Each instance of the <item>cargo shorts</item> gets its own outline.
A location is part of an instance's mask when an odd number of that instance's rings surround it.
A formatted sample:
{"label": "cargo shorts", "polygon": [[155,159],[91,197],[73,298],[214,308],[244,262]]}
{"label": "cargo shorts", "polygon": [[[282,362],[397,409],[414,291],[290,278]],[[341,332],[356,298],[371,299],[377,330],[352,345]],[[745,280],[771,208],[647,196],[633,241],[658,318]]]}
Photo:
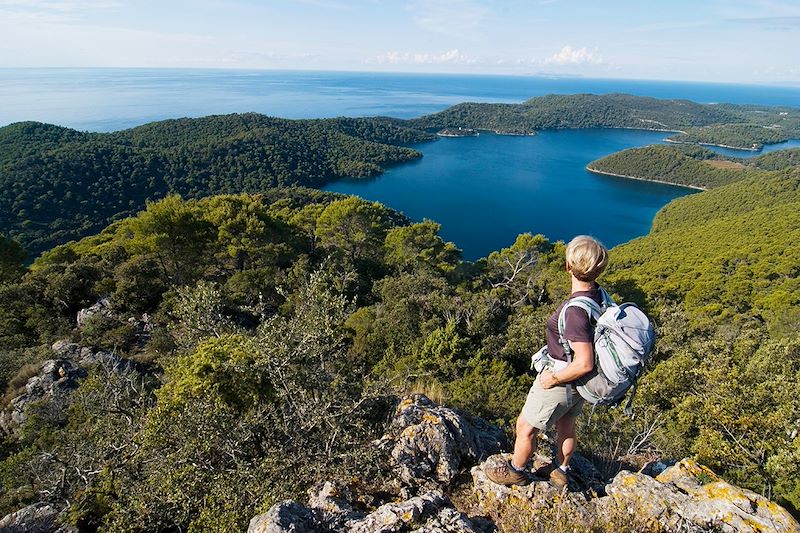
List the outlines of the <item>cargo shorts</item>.
{"label": "cargo shorts", "polygon": [[[566,416],[575,417],[581,415],[584,400],[571,385],[558,385],[546,390],[540,384],[539,375],[529,391],[521,414],[529,424],[541,431],[545,431],[554,425],[557,421]],[[567,391],[568,386],[572,388],[570,395]]]}

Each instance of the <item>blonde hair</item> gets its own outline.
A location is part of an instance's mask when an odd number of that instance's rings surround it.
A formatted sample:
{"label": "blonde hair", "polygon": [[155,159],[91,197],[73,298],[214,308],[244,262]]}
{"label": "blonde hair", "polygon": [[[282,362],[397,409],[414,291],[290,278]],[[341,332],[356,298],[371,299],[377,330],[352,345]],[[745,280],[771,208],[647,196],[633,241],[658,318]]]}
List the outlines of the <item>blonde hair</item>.
{"label": "blonde hair", "polygon": [[589,236],[581,235],[572,239],[567,246],[566,251],[566,260],[570,268],[572,273],[578,280],[586,282],[594,281],[604,270],[608,263],[608,251],[599,241]]}

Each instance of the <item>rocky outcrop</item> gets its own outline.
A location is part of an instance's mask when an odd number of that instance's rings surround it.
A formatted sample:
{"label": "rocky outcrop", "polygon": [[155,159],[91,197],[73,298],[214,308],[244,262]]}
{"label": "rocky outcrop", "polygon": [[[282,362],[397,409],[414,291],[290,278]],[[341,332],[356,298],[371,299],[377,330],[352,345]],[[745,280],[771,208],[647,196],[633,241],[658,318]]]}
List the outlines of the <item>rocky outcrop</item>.
{"label": "rocky outcrop", "polygon": [[308,507],[290,500],[287,500],[271,507],[267,513],[253,517],[249,524],[248,533],[280,533],[284,532],[301,533],[314,533],[320,530],[313,513]]}
{"label": "rocky outcrop", "polygon": [[69,392],[77,388],[79,380],[87,375],[87,371],[71,360],[67,359],[52,359],[43,362],[38,373],[27,380],[24,393],[12,399],[0,414],[0,430],[7,434],[11,434],[26,421],[28,407],[41,401],[47,400],[57,403],[67,403]]}
{"label": "rocky outcrop", "polygon": [[357,533],[384,533],[401,532],[434,533],[475,533],[479,531],[467,517],[455,509],[445,495],[434,490],[403,501],[386,503],[370,511],[356,508],[347,498],[353,496],[346,488],[331,482],[325,482],[320,489],[310,493],[308,507],[292,501],[286,501],[275,505],[267,513],[254,517],[250,522],[248,533],[313,532],[321,531]]}
{"label": "rocky outcrop", "polygon": [[689,523],[708,530],[727,532],[800,532],[800,524],[782,507],[751,491],[734,486],[722,480],[710,470],[689,459],[685,459],[653,478],[640,473],[622,472],[616,476],[607,489],[608,496],[626,505],[644,507],[660,519],[661,524],[678,530],[681,524]]}
{"label": "rocky outcrop", "polygon": [[28,379],[23,393],[12,399],[0,413],[0,433],[13,434],[27,419],[27,411],[30,406],[47,402],[53,406],[52,413],[64,413],[70,397],[70,393],[78,387],[81,380],[89,374],[86,369],[102,363],[111,369],[125,369],[135,364],[105,350],[95,350],[61,339],[51,346],[54,358],[41,363],[39,371]]}
{"label": "rocky outcrop", "polygon": [[[508,455],[497,453],[505,444],[501,431],[483,420],[437,405],[424,396],[416,395],[400,401],[386,435],[374,444],[387,453],[400,487],[390,501],[366,494],[357,494],[355,489],[341,483],[325,482],[310,491],[307,505],[289,501],[276,504],[267,513],[251,519],[249,532],[301,532],[312,531],[371,533],[382,532],[424,532],[429,533],[495,531],[495,521],[502,532],[523,528],[542,531],[611,531],[740,532],[800,532],[800,526],[785,509],[754,493],[726,483],[707,469],[688,459],[676,463],[650,463],[637,472],[623,471],[609,481],[605,480],[589,460],[577,454],[572,457],[569,490],[560,491],[532,475],[528,485],[508,487],[495,484],[485,474],[485,466],[508,459]],[[445,493],[462,470],[482,459],[486,461],[471,468],[472,489],[460,485],[462,508],[457,509]],[[533,470],[551,460],[543,454],[533,460]]]}
{"label": "rocky outcrop", "polygon": [[386,435],[373,444],[386,453],[402,488],[398,492],[404,496],[387,502],[362,494],[357,494],[345,485],[329,481],[311,491],[307,507],[291,501],[276,504],[265,514],[253,518],[250,523],[250,533],[319,531],[365,533],[411,532],[424,533],[464,533],[481,531],[467,516],[456,509],[442,490],[466,468],[506,446],[505,436],[500,429],[481,419],[436,404],[423,395],[412,395],[399,403]]}
{"label": "rocky outcrop", "polygon": [[91,318],[97,315],[114,320],[119,319],[112,308],[111,302],[109,298],[102,298],[90,307],[79,310],[76,317],[77,327],[79,328],[84,327]]}
{"label": "rocky outcrop", "polygon": [[709,470],[688,459],[667,468],[655,477],[639,472],[621,471],[604,488],[605,496],[599,496],[593,491],[584,492],[572,490],[562,493],[551,487],[547,481],[533,480],[529,485],[509,487],[498,485],[489,480],[484,471],[485,467],[496,461],[506,460],[504,455],[490,457],[484,464],[472,468],[474,489],[478,502],[476,512],[498,519],[506,512],[546,515],[548,511],[560,505],[570,516],[570,522],[576,527],[589,527],[595,524],[607,522],[609,516],[616,516],[617,523],[629,520],[638,524],[651,524],[654,528],[669,531],[774,532],[800,532],[800,526],[785,509],[761,496],[723,481]]}
{"label": "rocky outcrop", "polygon": [[507,447],[507,441],[502,430],[480,418],[469,415],[460,411],[439,406],[423,395],[413,395],[402,400],[397,408],[387,434],[375,444],[389,455],[392,466],[398,478],[406,484],[414,486],[427,482],[446,485],[453,481],[461,470]]}
{"label": "rocky outcrop", "polygon": [[36,503],[23,508],[0,519],[0,530],[4,533],[67,533],[71,529],[63,528],[59,528],[57,524],[58,511],[52,505],[41,503]]}

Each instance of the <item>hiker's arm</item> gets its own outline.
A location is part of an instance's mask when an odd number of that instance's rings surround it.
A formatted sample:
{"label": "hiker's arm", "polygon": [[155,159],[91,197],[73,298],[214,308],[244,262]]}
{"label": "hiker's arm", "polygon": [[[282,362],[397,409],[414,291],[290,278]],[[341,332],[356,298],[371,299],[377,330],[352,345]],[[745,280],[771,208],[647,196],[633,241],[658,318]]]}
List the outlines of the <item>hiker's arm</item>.
{"label": "hiker's arm", "polygon": [[590,372],[593,368],[594,361],[593,346],[591,342],[581,342],[571,341],[570,344],[573,350],[573,360],[568,366],[554,373],[547,370],[543,371],[541,375],[540,382],[544,389],[548,389],[558,385],[571,382],[581,377]]}

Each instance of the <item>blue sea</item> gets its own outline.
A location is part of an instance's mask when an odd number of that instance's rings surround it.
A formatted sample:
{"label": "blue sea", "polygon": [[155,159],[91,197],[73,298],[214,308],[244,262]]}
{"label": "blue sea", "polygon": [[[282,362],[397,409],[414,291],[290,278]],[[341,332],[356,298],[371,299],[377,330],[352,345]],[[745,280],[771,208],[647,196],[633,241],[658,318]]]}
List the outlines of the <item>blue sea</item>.
{"label": "blue sea", "polygon": [[[328,72],[159,69],[0,69],[0,126],[23,120],[41,121],[89,131],[115,131],[162,119],[249,111],[289,118],[386,115],[405,119],[435,112],[460,102],[519,102],[543,94],[624,93],[661,98],[683,98],[699,102],[777,105],[800,107],[800,87],[760,86],[631,80],[497,76]],[[584,169],[587,162],[620,149],[662,142],[664,133],[626,130],[547,131],[532,137],[512,137],[483,134],[477,137],[441,140],[416,146],[425,156],[419,161],[393,168],[375,180],[340,180],[326,188],[383,202],[417,220],[428,217],[442,223],[442,235],[462,248],[467,259],[475,259],[510,244],[519,232],[543,233],[552,239],[567,239],[578,233],[593,233],[611,246],[647,233],[656,211],[673,199],[693,192],[689,189],[590,174]],[[800,146],[796,140],[766,149]],[[752,156],[751,152],[727,151],[734,156]]]}

